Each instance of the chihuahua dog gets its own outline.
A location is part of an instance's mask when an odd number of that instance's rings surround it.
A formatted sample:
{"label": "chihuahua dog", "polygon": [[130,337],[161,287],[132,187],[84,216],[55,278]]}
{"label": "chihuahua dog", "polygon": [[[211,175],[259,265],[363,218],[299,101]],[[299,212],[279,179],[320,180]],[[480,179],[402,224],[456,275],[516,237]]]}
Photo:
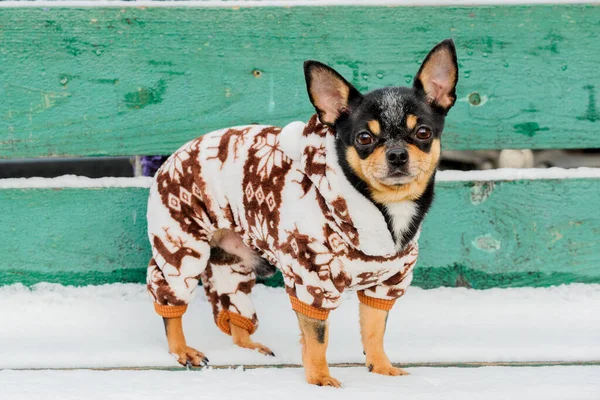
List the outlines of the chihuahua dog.
{"label": "chihuahua dog", "polygon": [[445,39],[429,52],[410,87],[389,87],[362,94],[332,68],[313,60],[304,63],[308,94],[317,114],[307,123],[293,122],[283,128],[255,125],[241,126],[212,132],[190,142],[173,154],[157,173],[149,195],[148,227],[152,250],[147,282],[156,312],[163,317],[170,352],[176,355],[180,364],[198,366],[209,363],[204,354],[186,345],[181,318],[201,279],[211,305],[217,326],[240,346],[273,356],[271,349],[250,339],[259,324],[250,296],[257,275],[262,276],[281,270],[292,309],[296,312],[301,330],[302,358],[308,383],[340,387],[340,382],[330,375],[326,359],[329,313],[340,304],[343,291],[354,290],[358,293],[362,341],[369,371],[386,375],[402,375],[406,372],[393,366],[382,348],[387,313],[408,288],[418,253],[418,238],[422,222],[433,200],[435,171],[440,157],[442,131],[446,114],[455,102],[458,71],[454,42]]}

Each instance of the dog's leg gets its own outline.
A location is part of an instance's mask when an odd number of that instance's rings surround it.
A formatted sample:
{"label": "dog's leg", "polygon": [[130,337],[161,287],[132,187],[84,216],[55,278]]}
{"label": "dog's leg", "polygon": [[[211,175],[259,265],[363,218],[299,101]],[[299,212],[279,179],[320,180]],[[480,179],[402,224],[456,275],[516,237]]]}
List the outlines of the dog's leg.
{"label": "dog's leg", "polygon": [[220,248],[213,248],[208,266],[201,277],[205,291],[213,309],[213,314],[215,322],[221,331],[232,336],[233,343],[241,347],[256,350],[263,354],[273,356],[273,352],[265,346],[251,340],[251,335],[258,327],[258,319],[250,295],[255,282],[255,274],[252,268],[245,265],[239,256],[231,254]]}
{"label": "dog's leg", "polygon": [[383,345],[383,341],[386,325],[388,315],[388,311],[379,309],[360,303],[359,307],[361,333],[363,346],[366,356],[366,365],[370,372],[386,375],[396,376],[407,375],[407,372],[399,368],[393,366],[385,353]]}
{"label": "dog's leg", "polygon": [[326,321],[310,318],[300,313],[296,313],[298,318],[301,331],[302,357],[306,378],[308,383],[320,386],[326,386],[341,387],[340,381],[331,377],[326,359],[326,353],[328,342],[328,325]]}
{"label": "dog's leg", "polygon": [[233,341],[233,343],[240,347],[249,349],[256,350],[262,354],[272,356],[276,356],[270,349],[263,345],[259,343],[252,341],[250,333],[245,329],[241,327],[235,325],[230,322],[230,330]]}
{"label": "dog's leg", "polygon": [[178,362],[184,366],[189,365],[195,366],[206,365],[209,361],[204,354],[191,347],[187,346],[182,325],[182,317],[178,317],[174,318],[163,318],[169,349],[170,352],[178,357]]}

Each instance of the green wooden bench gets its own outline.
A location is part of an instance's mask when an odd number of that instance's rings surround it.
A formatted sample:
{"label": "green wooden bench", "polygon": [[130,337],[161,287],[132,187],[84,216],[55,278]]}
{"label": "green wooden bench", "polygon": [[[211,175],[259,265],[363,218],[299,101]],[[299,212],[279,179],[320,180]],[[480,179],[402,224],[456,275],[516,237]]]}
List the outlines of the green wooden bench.
{"label": "green wooden bench", "polygon": [[[257,122],[281,125],[311,115],[303,80],[302,61],[313,58],[331,64],[361,90],[409,83],[427,51],[440,40],[451,36],[456,42],[460,68],[457,103],[448,118],[442,146],[448,150],[523,148],[600,148],[600,114],[596,91],[600,85],[600,6],[568,5],[447,7],[200,7],[0,8],[0,159],[168,154],[188,140],[220,127]],[[467,286],[478,288],[546,285],[577,282],[600,283],[600,174],[591,170],[566,179],[512,179],[484,174],[467,181],[441,180],[437,185],[437,198],[423,230],[415,284],[422,287]],[[0,181],[0,284],[50,282],[77,285],[144,281],[149,252],[145,229],[145,214],[148,180],[120,180],[117,187],[103,187],[104,181],[89,182],[81,187],[63,187],[61,180],[44,184],[58,187],[15,187],[23,182]]]}

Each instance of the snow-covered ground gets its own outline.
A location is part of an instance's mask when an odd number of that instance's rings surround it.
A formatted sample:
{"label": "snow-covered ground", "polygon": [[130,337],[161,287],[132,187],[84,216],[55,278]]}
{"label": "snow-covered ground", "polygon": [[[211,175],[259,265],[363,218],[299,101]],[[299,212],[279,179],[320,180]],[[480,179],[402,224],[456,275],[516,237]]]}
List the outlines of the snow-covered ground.
{"label": "snow-covered ground", "polygon": [[[408,368],[411,375],[404,377],[386,377],[369,374],[365,367],[333,368],[332,375],[343,382],[343,389],[319,388],[305,384],[302,369],[207,369],[200,371],[173,371],[9,370],[15,368],[179,366],[167,352],[161,319],[155,315],[143,285],[123,284],[78,288],[49,284],[39,284],[30,289],[19,285],[0,287],[0,370],[0,400],[58,399],[63,400],[125,399],[129,400],[178,398],[219,399],[242,398],[246,400],[271,398],[302,399],[312,396],[321,399],[355,399],[383,395],[406,399],[545,399],[600,399],[600,366],[444,368]],[[570,285],[550,288],[497,289],[478,291],[461,288],[426,290],[411,288],[390,314],[385,345],[393,362],[536,361],[600,361],[600,285]],[[235,347],[213,324],[209,304],[201,291],[183,319],[189,344],[205,352],[213,365],[300,364],[299,334],[296,319],[283,290],[257,286],[253,295],[262,322],[255,338],[271,347],[278,356],[273,358]],[[357,302],[353,294],[348,294],[345,303],[331,315],[331,337],[328,355],[331,363],[363,363],[358,329]]]}
{"label": "snow-covered ground", "polygon": [[343,388],[339,389],[311,386],[303,382],[303,373],[300,369],[222,370],[207,370],[199,372],[133,371],[0,371],[0,397],[4,400],[87,400],[218,399],[262,400],[267,399],[305,400],[310,398],[321,399],[340,399],[349,400],[360,399],[447,400],[451,399],[520,400],[551,400],[584,399],[597,400],[600,396],[600,367],[553,367],[515,368],[488,367],[484,368],[416,368],[408,370],[412,375],[400,377],[386,377],[369,374],[364,368],[334,368],[331,374],[342,381]]}
{"label": "snow-covered ground", "polygon": [[[398,302],[390,314],[386,338],[386,347],[391,360],[398,363],[488,361],[571,361],[600,360],[600,285],[579,284],[548,288],[496,289],[481,291],[458,288],[445,288],[425,290],[413,287]],[[97,367],[141,366],[178,366],[167,350],[162,320],[156,315],[143,285],[123,284],[78,288],[49,284],[38,284],[31,289],[18,285],[0,287],[0,368]],[[213,323],[210,308],[202,289],[184,317],[184,325],[189,345],[205,353],[213,365],[272,364],[297,364],[301,362],[297,321],[284,290],[259,286],[254,289],[253,296],[261,323],[255,339],[270,347],[277,356],[273,358],[233,346],[229,337],[220,332]],[[362,363],[364,358],[360,341],[356,297],[348,292],[346,300],[330,317],[331,335],[328,357],[331,363]]]}

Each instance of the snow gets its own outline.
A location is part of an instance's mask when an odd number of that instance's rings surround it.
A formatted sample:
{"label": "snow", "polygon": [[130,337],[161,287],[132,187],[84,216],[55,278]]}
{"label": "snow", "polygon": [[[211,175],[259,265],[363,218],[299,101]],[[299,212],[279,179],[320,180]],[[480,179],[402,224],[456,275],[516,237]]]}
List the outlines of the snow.
{"label": "snow", "polygon": [[[543,168],[520,169],[510,168],[486,170],[463,171],[447,170],[438,172],[436,178],[437,182],[448,181],[506,181],[524,179],[530,180],[545,179],[600,179],[600,168],[592,168],[582,167],[573,169],[553,168]],[[149,177],[123,178],[106,177],[102,178],[90,178],[72,175],[66,175],[61,177],[51,178],[18,178],[0,179],[0,189],[78,188],[136,187],[147,188],[151,186],[153,178]]]}
{"label": "snow", "polygon": [[[386,336],[386,348],[391,361],[405,363],[489,361],[600,361],[600,285],[575,284],[548,288],[495,289],[480,291],[462,288],[443,288],[428,290],[412,287],[398,302],[390,314]],[[39,284],[29,288],[18,285],[0,287],[0,313],[2,317],[0,333],[0,368],[54,368],[157,366],[179,366],[167,350],[162,321],[154,312],[144,286],[137,284],[117,284],[76,288],[50,284]],[[273,358],[233,346],[230,338],[216,328],[209,305],[201,289],[183,319],[188,345],[203,351],[214,365],[301,364],[299,332],[296,318],[283,289],[258,285],[252,293],[261,323],[254,339],[270,347],[277,356]],[[348,292],[344,304],[330,316],[331,333],[328,357],[330,363],[364,363],[359,332],[356,296]]]}
{"label": "snow", "polygon": [[552,167],[554,168],[505,168],[485,170],[458,171],[454,170],[439,171],[436,175],[436,181],[499,181],[522,180],[557,179],[579,179],[600,178],[600,168],[592,168],[584,167],[568,169]]}
{"label": "snow", "polygon": [[29,178],[16,178],[0,179],[0,189],[19,189],[24,188],[28,189],[33,188],[37,189],[44,188],[95,188],[118,187],[137,187],[148,188],[152,185],[153,178],[149,177],[121,178],[114,177],[94,178],[90,178],[82,176],[69,175],[66,175],[54,178],[43,178],[39,177]]}
{"label": "snow", "polygon": [[145,400],[186,399],[237,399],[252,400],[275,399],[342,399],[389,398],[414,400],[443,399],[479,399],[494,400],[517,399],[537,400],[598,399],[600,394],[600,367],[571,367],[515,368],[488,367],[484,368],[409,368],[410,375],[401,377],[387,377],[370,374],[363,368],[332,368],[332,375],[342,381],[344,387],[340,389],[316,387],[304,383],[302,369],[206,370],[199,372],[133,371],[0,371],[0,397],[4,400],[38,399],[77,400],[124,400],[141,399]]}
{"label": "snow", "polygon": [[598,3],[598,0],[211,0],[189,1],[151,1],[147,0],[137,1],[97,0],[78,1],[66,0],[42,1],[6,1],[0,2],[0,8],[7,7],[47,7],[58,6],[63,7],[67,6],[82,7],[170,7],[256,7],[279,6],[285,7],[294,6],[317,6],[346,5],[359,6],[363,5],[374,6],[451,6],[529,4],[562,4],[585,3]]}
{"label": "snow", "polygon": [[[198,399],[241,398],[248,400],[271,398],[302,399],[312,396],[321,399],[365,399],[383,395],[409,399],[524,399],[531,400],[598,399],[600,395],[600,366],[441,368],[407,368],[410,376],[386,377],[368,373],[365,367],[332,368],[332,375],[342,381],[343,389],[321,388],[305,384],[302,368],[210,368],[186,372],[167,352],[162,321],[154,312],[143,284],[117,284],[76,288],[44,283],[28,288],[18,284],[0,287],[0,355],[0,396],[1,400],[42,399],[79,400],[111,399],[144,400],[193,397]],[[575,284],[548,288],[495,289],[480,291],[462,288],[443,288],[431,290],[411,288],[390,313],[385,346],[393,362],[414,363],[433,361],[600,361],[600,285]],[[253,294],[262,324],[253,338],[271,347],[278,356],[272,358],[232,346],[230,339],[215,328],[208,302],[201,290],[183,319],[189,344],[205,352],[212,365],[300,364],[297,322],[284,290],[258,285]],[[345,303],[330,316],[331,335],[328,355],[329,363],[364,363],[358,329],[357,304],[354,294],[347,294]],[[30,368],[131,367],[174,367],[175,371],[155,370],[34,370]]]}

